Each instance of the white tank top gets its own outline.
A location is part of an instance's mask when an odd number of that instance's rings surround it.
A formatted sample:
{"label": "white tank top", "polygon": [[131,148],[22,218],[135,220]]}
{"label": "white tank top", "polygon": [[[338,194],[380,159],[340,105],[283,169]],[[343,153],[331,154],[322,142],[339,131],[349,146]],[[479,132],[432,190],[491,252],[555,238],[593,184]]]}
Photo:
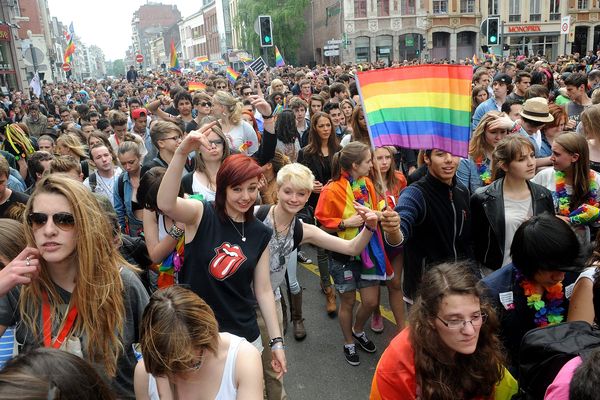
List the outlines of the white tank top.
{"label": "white tank top", "polygon": [[230,343],[219,390],[214,400],[234,400],[237,396],[237,389],[235,385],[235,369],[238,350],[240,345],[246,339],[232,334],[228,334],[230,338]]}

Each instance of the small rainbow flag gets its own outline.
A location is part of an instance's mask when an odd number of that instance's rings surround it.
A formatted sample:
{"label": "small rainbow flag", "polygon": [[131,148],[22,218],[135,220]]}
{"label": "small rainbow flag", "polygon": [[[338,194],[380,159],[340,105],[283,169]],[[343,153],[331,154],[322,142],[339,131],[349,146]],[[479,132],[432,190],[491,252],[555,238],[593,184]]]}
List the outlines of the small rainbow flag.
{"label": "small rainbow flag", "polygon": [[204,63],[209,61],[207,56],[200,56],[195,58],[194,57],[194,62],[199,63]]}
{"label": "small rainbow flag", "polygon": [[476,54],[474,54],[472,59],[473,63],[473,65],[479,65],[480,61]]}
{"label": "small rainbow flag", "polygon": [[472,66],[446,65],[423,65],[398,68],[357,72],[357,81],[370,136],[374,146],[395,145],[406,148],[417,149],[441,149],[449,152],[456,156],[467,157],[470,134],[471,82],[473,70]]}
{"label": "small rainbow flag", "polygon": [[176,73],[180,73],[181,71],[176,50],[174,41],[175,40],[171,39],[170,52],[170,69],[171,71]]}
{"label": "small rainbow flag", "polygon": [[228,66],[226,70],[226,75],[228,79],[231,83],[235,83],[239,75],[234,69],[229,66]]}
{"label": "small rainbow flag", "polygon": [[206,89],[206,85],[204,83],[195,81],[190,81],[188,84],[188,91],[192,92]]}
{"label": "small rainbow flag", "polygon": [[275,53],[276,67],[281,67],[285,66],[285,62],[277,46],[275,46]]}

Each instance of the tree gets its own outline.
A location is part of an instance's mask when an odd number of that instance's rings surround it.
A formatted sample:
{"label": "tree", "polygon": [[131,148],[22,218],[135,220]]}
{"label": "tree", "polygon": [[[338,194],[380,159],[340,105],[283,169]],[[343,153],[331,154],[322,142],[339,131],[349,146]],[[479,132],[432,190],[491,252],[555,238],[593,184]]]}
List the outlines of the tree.
{"label": "tree", "polygon": [[113,71],[113,75],[118,77],[118,76],[126,74],[126,70],[125,65],[123,59],[118,59],[113,61],[112,67]]}
{"label": "tree", "polygon": [[[310,0],[240,0],[238,7],[238,15],[235,22],[241,27],[241,36],[245,49],[250,51],[255,55],[260,54],[259,38],[254,29],[254,23],[259,15],[270,15],[272,19],[272,24],[273,42],[283,54],[285,61],[294,64],[297,60],[297,54],[300,44],[300,40],[306,28],[306,22],[303,17],[306,7],[310,4]],[[271,59],[274,53],[274,49],[269,49]]]}

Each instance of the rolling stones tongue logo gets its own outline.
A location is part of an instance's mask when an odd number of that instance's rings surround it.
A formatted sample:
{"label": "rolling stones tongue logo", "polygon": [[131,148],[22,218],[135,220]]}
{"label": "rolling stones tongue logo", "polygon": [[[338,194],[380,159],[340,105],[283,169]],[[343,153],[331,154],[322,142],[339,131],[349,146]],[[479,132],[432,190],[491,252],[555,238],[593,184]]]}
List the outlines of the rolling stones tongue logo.
{"label": "rolling stones tongue logo", "polygon": [[216,279],[222,281],[233,275],[239,268],[246,258],[241,248],[237,245],[233,245],[226,242],[219,247],[215,249],[215,255],[209,265],[210,274]]}

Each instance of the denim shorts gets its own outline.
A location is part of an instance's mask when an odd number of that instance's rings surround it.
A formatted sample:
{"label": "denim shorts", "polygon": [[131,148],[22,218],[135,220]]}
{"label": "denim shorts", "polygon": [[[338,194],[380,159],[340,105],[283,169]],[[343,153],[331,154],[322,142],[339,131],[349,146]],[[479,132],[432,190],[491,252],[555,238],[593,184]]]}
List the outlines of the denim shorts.
{"label": "denim shorts", "polygon": [[372,286],[377,286],[381,282],[378,280],[365,280],[361,278],[362,261],[358,260],[352,260],[345,263],[335,259],[332,259],[330,265],[330,275],[332,276],[336,290],[340,293],[343,293]]}

